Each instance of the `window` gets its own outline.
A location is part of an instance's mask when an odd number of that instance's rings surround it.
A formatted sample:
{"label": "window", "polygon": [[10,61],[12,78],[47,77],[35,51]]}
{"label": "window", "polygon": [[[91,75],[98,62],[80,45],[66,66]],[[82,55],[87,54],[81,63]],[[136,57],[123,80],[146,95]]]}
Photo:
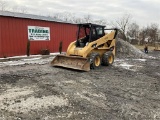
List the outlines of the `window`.
{"label": "window", "polygon": [[97,27],[96,30],[98,35],[103,35],[103,31],[102,27]]}

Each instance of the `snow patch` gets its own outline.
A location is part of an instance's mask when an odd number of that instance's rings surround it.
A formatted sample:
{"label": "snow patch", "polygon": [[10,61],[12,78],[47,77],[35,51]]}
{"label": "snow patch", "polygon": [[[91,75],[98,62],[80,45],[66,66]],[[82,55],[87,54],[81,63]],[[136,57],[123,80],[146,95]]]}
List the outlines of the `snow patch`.
{"label": "snow patch", "polygon": [[157,75],[160,76],[160,73],[156,72]]}
{"label": "snow patch", "polygon": [[20,60],[22,61],[32,61],[41,59],[43,57],[37,57],[39,58],[35,58],[25,59]]}
{"label": "snow patch", "polygon": [[131,69],[131,67],[135,66],[133,65],[132,65],[125,63],[121,63],[123,64],[118,65],[125,69],[129,69],[127,70]]}
{"label": "snow patch", "polygon": [[75,84],[77,83],[73,80],[68,80],[70,81],[63,81],[63,83],[70,84]]}
{"label": "snow patch", "polygon": [[82,80],[79,81],[86,84],[91,84],[92,82],[91,81],[87,79],[84,79]]}
{"label": "snow patch", "polygon": [[59,55],[61,53],[57,52],[55,53],[50,53],[50,55]]}
{"label": "snow patch", "polygon": [[30,111],[32,110],[36,110],[41,108],[45,109],[44,108],[48,109],[46,108],[57,106],[67,106],[68,104],[68,100],[61,97],[53,96],[45,96],[41,98],[36,98],[33,96],[26,99],[26,100],[23,98],[19,99],[19,102],[18,102],[14,104],[10,104],[7,108],[9,111],[20,112],[25,112],[25,113]]}
{"label": "snow patch", "polygon": [[2,102],[4,100],[14,99],[21,96],[26,95],[32,94],[34,91],[30,90],[30,88],[29,87],[25,87],[23,88],[15,88],[9,89],[6,91],[4,92],[6,93],[1,94],[0,97],[0,101]]}
{"label": "snow patch", "polygon": [[144,62],[147,60],[145,59],[116,59],[113,65],[116,67],[120,67],[125,69],[133,71],[137,71],[138,69],[142,67],[143,66],[137,65],[133,65],[129,63],[132,61],[137,61]]}
{"label": "snow patch", "polygon": [[[19,58],[19,59],[28,58],[28,57],[27,55],[24,55],[20,56],[16,56],[4,58],[0,58],[0,60],[10,59],[14,59]],[[39,54],[37,55],[30,55],[29,57],[41,57],[44,56]],[[54,56],[60,54],[59,52],[54,52],[56,53],[51,53],[49,54]],[[62,52],[62,54],[65,54],[65,52]]]}
{"label": "snow patch", "polygon": [[[91,104],[94,104],[96,106],[100,107],[100,108],[107,109],[107,106],[105,105],[104,100],[100,98],[99,97],[97,98],[97,96],[99,96],[99,95],[96,95],[96,99],[92,98],[92,96],[86,96],[86,95],[84,95],[84,93],[80,93],[78,92],[76,94],[78,97],[80,97],[81,99],[84,99],[90,102]],[[99,101],[97,99],[100,99]],[[93,95],[93,94],[92,95]],[[95,95],[94,95],[95,96]],[[99,102],[100,101],[100,102]]]}
{"label": "snow patch", "polygon": [[[68,104],[68,99],[62,97],[54,96],[56,95],[48,96],[44,96],[41,98],[35,98],[32,94],[35,92],[29,87],[26,87],[22,88],[16,88],[10,89],[5,92],[1,95],[0,96],[0,105],[2,110],[6,110],[12,112],[22,112],[26,113],[32,110],[36,110],[42,108],[47,108],[57,106],[67,106]],[[35,87],[33,86],[32,86],[33,88]]]}
{"label": "snow patch", "polygon": [[[24,56],[18,56],[8,57],[6,57],[10,59],[15,58],[24,58],[28,56],[26,55],[22,55]],[[5,58],[0,58],[0,60],[7,59]]]}
{"label": "snow patch", "polygon": [[156,59],[156,57],[150,56],[149,57],[149,58],[154,59]]}
{"label": "snow patch", "polygon": [[44,59],[42,57],[38,57],[38,58],[23,59],[16,61],[10,61],[4,62],[0,62],[0,67],[10,66],[14,66],[28,64],[45,64],[50,63],[53,59],[55,57],[51,57]]}
{"label": "snow patch", "polygon": [[125,60],[123,59],[118,59],[118,58],[113,61],[115,62],[121,62]]}
{"label": "snow patch", "polygon": [[144,62],[147,60],[145,59],[133,59],[136,60]]}

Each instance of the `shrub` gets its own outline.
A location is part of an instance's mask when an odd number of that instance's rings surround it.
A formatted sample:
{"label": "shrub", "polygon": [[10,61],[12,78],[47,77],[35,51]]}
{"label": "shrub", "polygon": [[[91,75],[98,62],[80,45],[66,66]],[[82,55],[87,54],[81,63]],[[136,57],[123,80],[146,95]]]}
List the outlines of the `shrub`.
{"label": "shrub", "polygon": [[50,54],[50,50],[48,49],[42,49],[41,51],[41,55],[49,55]]}

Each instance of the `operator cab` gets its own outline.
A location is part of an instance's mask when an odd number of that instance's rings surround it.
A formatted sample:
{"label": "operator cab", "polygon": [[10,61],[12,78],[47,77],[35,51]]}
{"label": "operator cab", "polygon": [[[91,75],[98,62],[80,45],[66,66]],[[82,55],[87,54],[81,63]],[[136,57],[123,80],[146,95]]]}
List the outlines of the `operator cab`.
{"label": "operator cab", "polygon": [[98,25],[89,23],[84,23],[86,24],[78,24],[78,32],[77,36],[76,47],[84,47],[90,42],[92,42],[104,36],[105,34],[104,30],[105,26]]}

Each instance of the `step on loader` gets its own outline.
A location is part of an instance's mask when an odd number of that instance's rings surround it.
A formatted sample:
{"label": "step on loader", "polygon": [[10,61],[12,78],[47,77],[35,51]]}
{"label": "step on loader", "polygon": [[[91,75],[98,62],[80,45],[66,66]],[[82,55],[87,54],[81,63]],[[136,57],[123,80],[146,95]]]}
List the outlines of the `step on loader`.
{"label": "step on loader", "polygon": [[[77,40],[70,43],[70,44],[65,55],[58,55],[51,61],[51,65],[54,66],[58,66],[63,67],[80,70],[87,71],[91,70],[89,69],[94,69],[100,66],[101,65],[107,66],[112,64],[114,62],[115,52],[115,41],[118,30],[115,28],[111,29],[105,29],[105,26],[94,24],[88,23],[84,23],[86,24],[78,24],[78,27]],[[110,31],[110,33],[106,33],[104,32],[108,30]]]}

